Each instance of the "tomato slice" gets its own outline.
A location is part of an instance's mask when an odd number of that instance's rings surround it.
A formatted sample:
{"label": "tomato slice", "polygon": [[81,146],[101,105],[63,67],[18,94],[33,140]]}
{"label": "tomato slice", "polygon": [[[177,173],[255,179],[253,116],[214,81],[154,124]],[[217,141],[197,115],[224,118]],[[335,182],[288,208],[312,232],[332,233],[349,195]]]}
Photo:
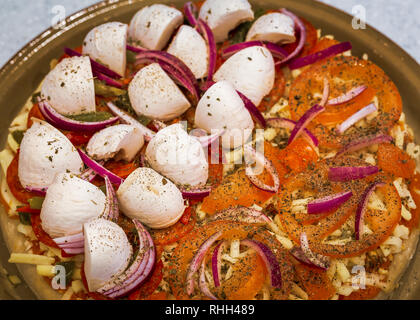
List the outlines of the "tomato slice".
{"label": "tomato slice", "polygon": [[190,207],[185,210],[191,210],[191,213],[188,224],[185,224],[185,218],[183,222],[179,221],[174,225],[168,228],[157,230],[151,230],[150,233],[156,246],[163,246],[167,245],[172,244],[182,239],[187,235],[194,229],[196,221],[195,213],[194,209]]}
{"label": "tomato slice", "polygon": [[[282,225],[288,234],[298,245],[301,233],[305,232],[309,238],[316,239],[322,239],[341,227],[355,211],[360,200],[360,196],[368,185],[368,183],[362,180],[357,180],[343,183],[341,182],[331,182],[328,178],[328,171],[331,166],[361,166],[366,163],[361,160],[348,157],[349,158],[330,159],[320,162],[306,171],[289,179],[283,184],[283,188],[279,194],[278,207],[279,217]],[[344,191],[352,191],[354,196],[338,208],[326,213],[310,215],[306,213],[293,212],[292,207],[292,199],[291,194],[298,192],[303,195],[298,198],[306,198],[305,194],[311,195],[315,199],[321,198]]]}
{"label": "tomato slice", "polygon": [[[349,102],[336,106],[327,106],[325,112],[321,114],[310,124],[309,128],[319,138],[321,147],[330,148],[339,148],[362,135],[377,133],[387,133],[400,117],[402,110],[402,100],[397,88],[383,70],[371,62],[354,57],[336,56],[337,57],[318,62],[301,73],[292,84],[289,97],[289,104],[292,120],[298,120],[312,106],[319,101],[322,94],[324,77],[328,79],[331,89],[331,97],[337,97],[358,86],[365,85],[370,89]],[[378,115],[370,121],[370,125],[365,128],[351,128],[346,133],[341,135],[336,132],[335,126],[340,123],[372,101],[376,95],[378,103]]]}
{"label": "tomato slice", "polygon": [[[290,257],[288,253],[276,239],[270,234],[259,226],[231,221],[215,221],[198,228],[187,237],[180,241],[173,254],[168,264],[168,281],[175,297],[181,300],[186,299],[190,299],[185,290],[186,277],[189,265],[201,244],[211,236],[217,232],[221,231],[223,233],[219,240],[249,239],[253,239],[261,242],[268,246],[275,253],[280,265],[282,278],[282,288],[274,292],[272,297],[275,299],[287,299],[290,289],[292,280],[294,276]],[[223,288],[217,293],[222,297],[231,298],[239,298],[255,296],[255,292],[261,283],[261,279],[256,274],[249,278],[251,282],[239,291],[237,283],[243,283],[237,278],[244,273],[238,270],[239,274],[232,283],[222,284]],[[237,296],[233,291],[238,290]],[[260,267],[255,264],[258,269]],[[223,296],[222,291],[225,293]]]}
{"label": "tomato slice", "polygon": [[24,187],[21,184],[18,175],[18,171],[19,151],[13,159],[10,164],[7,170],[6,180],[10,190],[14,197],[19,201],[23,203],[27,204],[29,199],[35,197],[36,194],[26,191]]}
{"label": "tomato slice", "polygon": [[371,286],[366,286],[366,288],[365,289],[361,289],[353,292],[348,296],[344,296],[340,295],[339,298],[341,300],[367,300],[374,299],[381,291],[379,288]]}
{"label": "tomato slice", "polygon": [[[310,54],[313,49],[316,45],[318,41],[318,37],[316,28],[308,21],[305,19],[301,17],[299,17],[302,21],[305,26],[306,30],[307,36],[304,47],[300,55],[298,56],[302,57],[307,55]],[[294,43],[288,44],[287,44],[283,47],[286,51],[290,53],[294,51],[298,45],[299,39]]]}
{"label": "tomato slice", "polygon": [[[133,292],[129,296],[129,300],[149,300],[149,299],[157,289],[163,278],[163,263],[160,259],[156,264],[152,273],[149,278],[145,283],[141,285],[141,287]],[[152,299],[155,300],[165,300],[163,299]],[[166,292],[165,295],[166,298]]]}
{"label": "tomato slice", "polygon": [[220,296],[224,296],[226,300],[253,300],[264,284],[267,276],[267,270],[260,256],[256,253],[252,253],[241,259],[232,266],[233,272],[232,276],[227,280],[225,280],[219,288],[214,290],[214,294]]}
{"label": "tomato slice", "polygon": [[357,256],[365,252],[367,252],[377,248],[390,236],[401,218],[401,198],[391,181],[384,186],[376,189],[383,194],[383,200],[387,209],[386,211],[366,211],[365,219],[373,233],[365,236],[360,240],[354,240],[343,246],[327,244],[318,242],[313,244],[313,251],[336,258],[343,258]]}
{"label": "tomato slice", "polygon": [[44,244],[50,247],[55,248],[59,248],[58,246],[50,236],[44,231],[42,227],[40,215],[38,214],[32,214],[31,217],[31,222],[34,233],[38,240]]}
{"label": "tomato slice", "polygon": [[105,167],[113,173],[120,177],[120,178],[125,179],[134,171],[140,167],[140,165],[136,162],[131,162],[127,163],[123,161],[110,161],[105,164]]}
{"label": "tomato slice", "polygon": [[420,219],[420,174],[419,172],[415,172],[415,174],[409,185],[409,190],[415,203],[417,207],[416,209],[412,209],[411,211],[412,217],[409,221],[403,220],[403,224],[411,230],[415,229],[419,227]]}
{"label": "tomato slice", "polygon": [[28,128],[30,128],[31,127],[33,123],[32,118],[36,118],[41,120],[45,120],[45,119],[42,114],[37,103],[33,105],[33,106],[30,110],[28,114],[27,127]]}
{"label": "tomato slice", "polygon": [[414,177],[416,166],[415,160],[410,157],[407,153],[394,145],[390,143],[379,144],[377,153],[378,161],[378,165],[383,171],[391,174],[396,177],[400,177],[410,179]]}
{"label": "tomato slice", "polygon": [[[279,195],[279,217],[283,227],[291,239],[298,243],[300,236],[303,232],[307,234],[311,247],[316,252],[336,258],[340,258],[356,256],[376,248],[390,236],[401,217],[401,200],[389,176],[381,175],[372,176],[367,179],[357,180],[346,182],[332,182],[328,180],[328,169],[333,166],[363,166],[364,162],[359,159],[348,157],[330,159],[320,162],[316,166],[301,174],[291,178],[284,184],[284,188]],[[381,181],[387,184],[376,191],[382,193],[387,210],[383,211],[366,210],[365,221],[369,226],[373,233],[364,237],[358,241],[354,240],[342,246],[326,244],[321,242],[324,238],[342,226],[355,212],[365,190],[373,181]],[[341,191],[352,191],[354,196],[337,209],[325,214],[312,216],[305,213],[293,213],[291,194],[298,192],[303,195],[308,192],[315,198],[320,198]]]}
{"label": "tomato slice", "polygon": [[[246,176],[243,167],[234,173],[224,178],[223,183],[217,188],[212,190],[211,194],[204,199],[201,209],[209,214],[213,214],[219,211],[233,207],[242,206],[248,207],[254,204],[262,205],[273,196],[273,193],[267,192],[259,189],[252,184]],[[264,148],[264,154],[267,159],[271,161],[278,172],[281,184],[285,181],[285,175],[291,170],[298,172],[304,170],[310,164],[316,162],[318,157],[316,152],[304,139],[298,139],[282,150],[265,141]],[[267,185],[272,185],[272,178],[265,170],[260,177]]]}
{"label": "tomato slice", "polygon": [[303,287],[308,295],[310,300],[328,300],[334,295],[336,291],[328,277],[325,271],[309,267],[302,264],[297,264],[295,267],[296,274],[299,280],[299,282]]}

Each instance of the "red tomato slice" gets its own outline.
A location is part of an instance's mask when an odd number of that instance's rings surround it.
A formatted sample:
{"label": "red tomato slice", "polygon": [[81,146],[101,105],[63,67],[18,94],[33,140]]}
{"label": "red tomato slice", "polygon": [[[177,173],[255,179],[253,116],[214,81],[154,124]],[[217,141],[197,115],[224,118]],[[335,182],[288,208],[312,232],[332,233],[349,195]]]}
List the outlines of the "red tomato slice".
{"label": "red tomato slice", "polygon": [[396,177],[400,177],[410,179],[414,177],[415,170],[416,164],[415,160],[410,157],[407,153],[394,145],[389,143],[379,144],[377,155],[378,159],[378,165],[383,171],[391,174]]}
{"label": "red tomato slice", "polygon": [[299,280],[299,282],[303,287],[305,291],[308,295],[310,300],[328,300],[334,295],[336,291],[328,277],[325,271],[309,267],[302,264],[297,264],[295,267],[296,274]]}
{"label": "red tomato slice", "polygon": [[367,300],[374,299],[381,291],[379,288],[371,286],[366,286],[366,288],[365,289],[361,289],[353,292],[348,296],[344,296],[340,295],[339,298],[341,300]]}
{"label": "red tomato slice", "polygon": [[[330,148],[339,148],[362,135],[371,134],[377,132],[387,133],[400,117],[402,110],[402,100],[397,88],[388,76],[377,66],[371,62],[353,57],[338,56],[333,58],[318,62],[301,73],[292,84],[289,97],[289,104],[292,120],[298,120],[310,107],[319,102],[319,95],[322,95],[324,78],[328,79],[331,89],[331,97],[337,97],[357,86],[366,85],[369,89],[361,95],[347,103],[336,106],[327,106],[325,111],[313,120],[308,128],[319,138],[321,147]],[[372,120],[367,128],[349,129],[347,133],[339,135],[334,127],[371,102],[375,95],[377,97],[379,114]]]}
{"label": "red tomato slice", "polygon": [[182,239],[190,233],[194,229],[196,221],[195,214],[195,210],[192,208],[186,208],[191,209],[191,213],[189,221],[186,225],[183,222],[179,221],[174,225],[168,228],[163,229],[159,230],[151,230],[150,233],[156,246],[163,246],[167,245],[172,244]]}
{"label": "red tomato slice", "polygon": [[[272,299],[287,299],[289,294],[294,275],[290,257],[288,253],[276,239],[269,233],[258,226],[231,221],[213,221],[197,229],[179,242],[169,262],[168,279],[172,292],[176,298],[181,300],[190,299],[185,291],[186,277],[189,266],[198,249],[204,241],[217,232],[221,231],[223,233],[219,240],[247,239],[253,239],[261,242],[268,246],[275,254],[280,264],[282,279],[282,288],[272,294]],[[243,277],[247,276],[251,282],[249,286],[245,286],[241,289],[238,288],[239,277],[234,276],[237,280],[232,283],[228,283],[218,293],[224,292],[233,295],[232,298],[245,298],[252,299],[255,295],[255,291],[261,283],[258,275],[252,274],[245,275],[238,271]],[[238,290],[238,297],[233,294],[234,290]]]}
{"label": "red tomato slice", "polygon": [[411,230],[415,229],[419,227],[420,219],[420,173],[416,172],[409,186],[409,190],[415,203],[417,207],[416,209],[412,209],[411,211],[412,217],[409,221],[403,220],[403,222],[401,222]]}
{"label": "red tomato slice", "polygon": [[18,152],[13,159],[9,166],[7,170],[6,180],[10,190],[14,197],[18,200],[23,203],[28,203],[28,200],[36,196],[35,194],[27,191],[25,189],[21,184],[18,175],[18,170],[19,152]]}
{"label": "red tomato slice", "polygon": [[31,217],[31,222],[34,233],[38,240],[44,244],[50,247],[55,248],[59,248],[57,245],[49,235],[44,231],[42,227],[40,215],[38,214],[32,214]]}
{"label": "red tomato slice", "polygon": [[32,118],[36,118],[41,120],[45,120],[45,119],[42,114],[39,108],[37,103],[33,105],[33,106],[30,110],[28,114],[27,127],[28,128],[30,128],[31,127],[33,123]]}

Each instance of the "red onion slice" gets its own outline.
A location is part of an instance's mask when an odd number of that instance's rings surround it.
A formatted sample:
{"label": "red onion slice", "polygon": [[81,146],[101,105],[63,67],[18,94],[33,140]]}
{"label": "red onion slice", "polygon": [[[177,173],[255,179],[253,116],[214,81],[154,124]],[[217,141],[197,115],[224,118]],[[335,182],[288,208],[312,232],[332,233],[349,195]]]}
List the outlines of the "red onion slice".
{"label": "red onion slice", "polygon": [[215,40],[214,35],[211,29],[206,22],[201,19],[199,19],[197,23],[198,26],[205,38],[207,43],[208,49],[209,58],[208,59],[208,68],[207,83],[213,81],[213,77],[216,69],[217,51],[217,49]]}
{"label": "red onion slice", "polygon": [[[274,128],[283,128],[287,129],[291,131],[295,128],[297,122],[294,121],[290,119],[282,118],[272,118],[267,120],[267,125]],[[306,127],[301,134],[304,139],[309,142],[312,146],[316,147],[320,144],[318,140]]]}
{"label": "red onion slice", "polygon": [[292,19],[300,34],[300,37],[298,45],[294,51],[284,59],[279,62],[280,64],[284,64],[288,62],[297,56],[303,49],[306,41],[307,35],[306,28],[303,22],[294,14],[286,9],[282,8],[280,12],[288,16]]}
{"label": "red onion slice", "polygon": [[199,141],[203,148],[205,148],[214,143],[220,137],[225,133],[225,130],[217,130],[219,131],[211,135],[199,136],[196,137]]}
{"label": "red onion slice", "polygon": [[123,87],[121,83],[115,80],[108,76],[94,70],[93,71],[93,76],[97,78],[98,80],[103,81],[108,85],[114,87],[121,89]]}
{"label": "red onion slice", "polygon": [[149,51],[148,49],[141,47],[129,45],[126,46],[127,50],[131,51],[135,53],[140,53],[144,52]]}
{"label": "red onion slice", "polygon": [[337,127],[337,131],[341,134],[342,134],[349,128],[359,121],[378,110],[374,103],[372,103],[355,113],[347,119]]}
{"label": "red onion slice", "polygon": [[59,248],[63,250],[66,254],[75,255],[84,253],[84,236],[82,232],[79,233],[74,235],[57,238],[56,238],[52,240],[56,243]]}
{"label": "red onion slice", "polygon": [[330,99],[327,104],[333,106],[343,104],[348,102],[355,98],[367,89],[367,86],[362,85],[362,86],[357,87],[352,89],[346,93],[336,98],[332,99]]}
{"label": "red onion slice", "polygon": [[188,270],[186,280],[187,284],[186,285],[187,294],[192,295],[194,291],[195,283],[194,279],[194,275],[198,270],[207,252],[210,248],[218,239],[222,234],[221,230],[220,232],[215,233],[202,244],[193,258]]}
{"label": "red onion slice", "polygon": [[112,103],[113,102],[108,102],[107,105],[110,110],[115,116],[119,117],[120,121],[126,124],[132,125],[133,126],[137,128],[144,136],[146,141],[149,142],[150,140],[154,138],[155,134],[154,132],[145,126],[144,126],[138,121]]}
{"label": "red onion slice", "polygon": [[226,245],[226,242],[220,242],[215,248],[213,252],[211,261],[214,284],[216,288],[220,286],[221,274],[221,256],[224,249]]}
{"label": "red onion slice", "polygon": [[54,239],[54,242],[59,245],[65,245],[69,243],[82,242],[84,241],[84,236],[82,232],[79,233],[74,235],[73,235],[57,238]]}
{"label": "red onion slice", "polygon": [[276,168],[274,166],[271,161],[264,157],[264,155],[256,151],[250,146],[246,145],[244,148],[244,155],[248,154],[252,159],[256,161],[256,163],[264,166],[264,167],[271,176],[275,185],[271,186],[264,183],[259,179],[257,175],[255,175],[252,167],[247,165],[245,171],[246,176],[251,182],[255,186],[260,189],[268,192],[277,193],[280,186],[280,182],[279,175]]}
{"label": "red onion slice", "polygon": [[205,260],[204,260],[201,265],[199,277],[199,287],[202,293],[207,297],[212,300],[218,300],[211,292],[207,284],[205,276]]}
{"label": "red onion slice", "polygon": [[211,187],[195,188],[190,188],[180,187],[180,190],[185,200],[186,199],[202,199],[210,195],[211,189],[212,191]]}
{"label": "red onion slice", "polygon": [[261,113],[252,101],[245,96],[245,95],[238,91],[236,91],[242,100],[243,100],[245,107],[256,120],[265,128],[266,126],[266,121],[262,114]]}
{"label": "red onion slice", "polygon": [[316,104],[311,108],[307,111],[305,113],[299,120],[296,124],[296,125],[292,131],[290,136],[289,139],[288,144],[291,144],[304,130],[307,126],[318,114],[322,113],[325,109],[326,108],[318,104]]}
{"label": "red onion slice", "polygon": [[339,156],[348,153],[354,152],[364,148],[367,147],[377,144],[379,144],[393,141],[393,138],[391,136],[382,134],[377,134],[379,135],[375,135],[364,137],[360,139],[352,142],[344,147],[343,149],[338,152],[336,156]]}
{"label": "red onion slice", "polygon": [[[103,65],[90,58],[92,69],[97,71],[110,77],[114,79],[118,79],[122,78],[122,76]],[[76,51],[72,49],[68,48],[64,48],[64,52],[71,57],[76,56],[80,57],[83,56],[83,55]]]}
{"label": "red onion slice", "polygon": [[328,101],[330,93],[330,87],[329,83],[328,78],[325,77],[324,80],[324,86],[322,98],[320,104],[321,106],[325,107]]}
{"label": "red onion slice", "polygon": [[198,15],[197,8],[194,3],[191,2],[187,2],[184,6],[184,13],[186,18],[192,27],[196,27],[198,21],[197,17]]}
{"label": "red onion slice", "polygon": [[250,248],[254,249],[260,256],[264,262],[270,277],[270,281],[273,288],[281,288],[282,284],[281,270],[278,262],[274,254],[267,246],[260,242],[253,240],[247,239],[241,241],[241,244]]}
{"label": "red onion slice", "polygon": [[306,257],[315,265],[324,270],[328,269],[330,265],[330,259],[327,257],[313,252],[310,248],[306,233],[302,233],[300,237],[300,244],[303,251]]}
{"label": "red onion slice", "polygon": [[105,180],[107,197],[106,206],[104,211],[103,218],[111,221],[115,222],[118,220],[119,214],[119,209],[117,197],[114,189],[108,176],[103,177]]}
{"label": "red onion slice", "polygon": [[353,196],[353,193],[350,191],[346,192],[344,192],[333,195],[328,196],[320,199],[317,199],[313,201],[308,203],[307,210],[308,210],[308,214],[314,214],[323,213],[335,208],[337,208],[340,206]]}
{"label": "red onion slice", "polygon": [[385,185],[385,183],[381,182],[375,182],[365,190],[364,195],[363,193],[362,199],[358,206],[356,213],[355,220],[355,236],[356,240],[360,240],[361,237],[363,233],[363,229],[364,213],[370,197],[377,187],[380,187]]}
{"label": "red onion slice", "polygon": [[162,62],[173,67],[186,79],[192,84],[196,91],[194,95],[198,97],[198,84],[196,79],[193,73],[185,63],[176,57],[166,52],[162,51],[155,51],[149,50],[151,51],[145,51],[138,53],[137,58],[138,60],[147,59],[158,60],[155,62]]}
{"label": "red onion slice", "polygon": [[43,116],[55,127],[59,129],[77,132],[92,131],[98,131],[104,128],[117,122],[120,118],[116,117],[104,121],[98,122],[82,122],[70,119],[60,114],[54,109],[50,106],[48,102],[44,101],[41,103],[39,103],[39,108]]}
{"label": "red onion slice", "polygon": [[64,248],[62,249],[66,254],[71,255],[76,255],[83,254],[84,252],[84,247],[79,247],[81,248]]}
{"label": "red onion slice", "polygon": [[210,217],[209,221],[222,220],[230,220],[252,224],[263,224],[273,222],[267,216],[260,211],[255,209],[243,207],[236,207],[238,208],[227,209],[218,213]]}
{"label": "red onion slice", "polygon": [[85,153],[82,150],[78,149],[79,154],[82,160],[85,164],[87,166],[93,170],[99,175],[104,178],[107,176],[112,183],[118,185],[118,186],[123,183],[123,179],[113,173],[92,159]]}
{"label": "red onion slice", "polygon": [[42,197],[44,197],[46,196],[46,192],[48,188],[40,188],[28,186],[24,188],[26,189],[25,190],[32,193]]}
{"label": "red onion slice", "polygon": [[318,52],[293,60],[289,65],[290,70],[294,70],[313,64],[318,61],[324,59],[331,57],[352,49],[352,46],[350,42],[344,42],[337,44]]}
{"label": "red onion slice", "polygon": [[124,271],[122,275],[118,279],[111,282],[115,286],[103,294],[111,298],[115,298],[123,296],[141,284],[150,274],[154,266],[156,257],[154,244],[152,239],[150,235],[140,222],[134,219],[133,221],[139,234],[139,238],[142,237],[144,241],[145,245],[145,249],[147,253],[147,257],[142,255],[138,254],[136,258],[128,270]]}
{"label": "red onion slice", "polygon": [[317,268],[321,269],[323,269],[318,266],[312,263],[306,256],[302,249],[302,248],[294,246],[290,251],[290,254],[297,260],[301,263],[308,266]]}
{"label": "red onion slice", "polygon": [[379,172],[379,168],[376,166],[368,166],[364,167],[333,167],[329,169],[328,177],[330,181],[335,181],[344,182],[353,180],[362,179],[368,176],[375,174]]}
{"label": "red onion slice", "polygon": [[227,58],[236,53],[242,50],[250,47],[259,46],[267,48],[272,54],[275,57],[282,59],[286,58],[288,56],[288,52],[280,46],[274,43],[265,41],[261,41],[255,40],[257,41],[252,41],[244,42],[232,45],[227,48],[223,50],[222,55],[223,58]]}

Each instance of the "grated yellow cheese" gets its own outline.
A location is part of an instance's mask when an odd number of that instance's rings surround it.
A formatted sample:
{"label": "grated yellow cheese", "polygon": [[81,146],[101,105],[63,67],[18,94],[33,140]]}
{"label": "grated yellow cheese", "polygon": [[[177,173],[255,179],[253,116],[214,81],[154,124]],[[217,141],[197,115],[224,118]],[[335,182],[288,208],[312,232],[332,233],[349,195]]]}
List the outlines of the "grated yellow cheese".
{"label": "grated yellow cheese", "polygon": [[12,253],[8,261],[10,263],[32,264],[37,265],[52,265],[55,261],[55,259],[53,258],[41,255],[30,254],[24,253]]}

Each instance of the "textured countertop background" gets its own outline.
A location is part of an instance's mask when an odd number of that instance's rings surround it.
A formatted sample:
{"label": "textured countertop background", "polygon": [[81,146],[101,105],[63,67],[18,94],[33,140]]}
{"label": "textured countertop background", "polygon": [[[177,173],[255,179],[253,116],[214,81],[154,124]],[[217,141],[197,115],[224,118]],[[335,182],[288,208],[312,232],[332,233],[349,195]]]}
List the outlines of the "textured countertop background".
{"label": "textured countertop background", "polygon": [[[51,25],[54,17],[60,14],[69,15],[98,1],[94,0],[0,0],[0,38],[0,67],[29,41]],[[355,5],[363,5],[366,9],[366,21],[371,25],[395,41],[416,59],[420,62],[420,23],[418,19],[420,15],[420,0],[319,0],[351,13]]]}

